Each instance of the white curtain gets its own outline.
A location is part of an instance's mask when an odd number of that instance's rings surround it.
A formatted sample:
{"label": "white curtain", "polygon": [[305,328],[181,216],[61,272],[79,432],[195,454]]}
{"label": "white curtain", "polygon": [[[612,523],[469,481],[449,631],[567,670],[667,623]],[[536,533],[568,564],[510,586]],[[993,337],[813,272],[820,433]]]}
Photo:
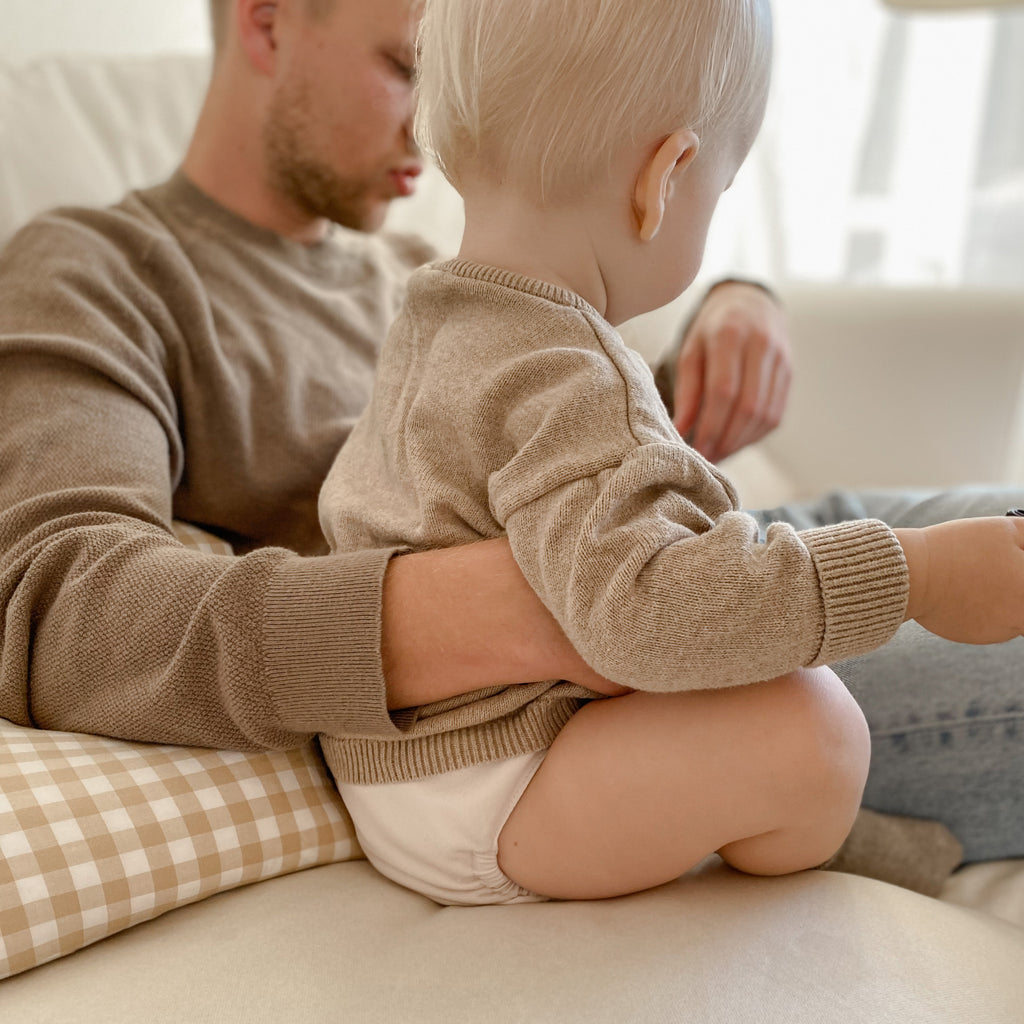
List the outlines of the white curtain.
{"label": "white curtain", "polygon": [[756,274],[778,282],[815,280],[895,284],[1024,286],[1024,7],[953,14],[894,14],[878,0],[774,0],[776,55],[772,94],[762,135],[731,193],[724,199],[709,242],[705,276],[729,272]]}

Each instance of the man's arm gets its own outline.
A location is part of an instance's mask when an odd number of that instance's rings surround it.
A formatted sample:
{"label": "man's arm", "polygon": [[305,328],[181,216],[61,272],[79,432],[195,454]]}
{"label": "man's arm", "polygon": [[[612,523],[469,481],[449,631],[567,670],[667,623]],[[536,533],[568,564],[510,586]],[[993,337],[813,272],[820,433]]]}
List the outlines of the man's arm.
{"label": "man's arm", "polygon": [[488,686],[556,678],[568,679],[608,696],[629,692],[596,673],[577,654],[554,619],[525,580],[514,559],[506,538],[459,547],[412,554],[392,559],[385,578],[382,620],[382,659],[390,709],[424,704]]}

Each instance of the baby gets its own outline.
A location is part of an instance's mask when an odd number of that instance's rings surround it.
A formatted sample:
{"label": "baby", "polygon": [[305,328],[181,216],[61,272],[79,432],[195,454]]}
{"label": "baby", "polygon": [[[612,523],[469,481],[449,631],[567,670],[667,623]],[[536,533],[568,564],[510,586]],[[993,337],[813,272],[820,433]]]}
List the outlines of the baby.
{"label": "baby", "polygon": [[[585,660],[602,675],[636,691],[609,700],[561,679],[490,689],[395,713],[391,735],[320,739],[368,857],[382,873],[445,904],[477,904],[614,896],[667,882],[714,851],[740,870],[773,875],[820,865],[839,848],[856,815],[868,767],[870,740],[859,708],[827,664],[883,645],[908,616],[952,639],[984,642],[1020,631],[995,610],[1024,597],[1020,528],[992,519],[895,532],[877,520],[850,522],[803,532],[776,523],[762,539],[725,476],[680,440],[644,362],[625,346],[614,325],[676,298],[695,278],[714,206],[747,155],[763,115],[772,59],[769,3],[759,0],[427,0],[420,35],[418,136],[465,200],[466,226],[459,257],[418,271],[383,352],[371,404],[335,463],[321,494],[321,522],[334,550],[397,546],[416,551],[505,535],[525,576]],[[949,587],[977,594],[979,614],[962,618]]]}

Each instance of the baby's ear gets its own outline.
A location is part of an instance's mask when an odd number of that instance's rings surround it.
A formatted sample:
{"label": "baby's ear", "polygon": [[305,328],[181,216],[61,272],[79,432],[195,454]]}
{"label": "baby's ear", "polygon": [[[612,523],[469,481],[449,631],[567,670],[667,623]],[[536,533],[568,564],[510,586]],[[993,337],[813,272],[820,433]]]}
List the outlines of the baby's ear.
{"label": "baby's ear", "polygon": [[633,202],[641,241],[649,241],[655,237],[663,221],[672,175],[679,168],[688,166],[696,156],[700,145],[697,135],[690,129],[681,129],[669,135],[646,161],[638,176],[634,191]]}

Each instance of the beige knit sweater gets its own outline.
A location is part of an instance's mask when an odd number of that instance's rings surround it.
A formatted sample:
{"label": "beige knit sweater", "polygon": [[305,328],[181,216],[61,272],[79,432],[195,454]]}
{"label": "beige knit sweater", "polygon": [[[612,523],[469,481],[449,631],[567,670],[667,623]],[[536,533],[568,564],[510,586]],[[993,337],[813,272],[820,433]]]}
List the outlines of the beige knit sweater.
{"label": "beige knit sweater", "polygon": [[[0,257],[0,715],[21,724],[152,741],[241,748],[294,747],[320,730],[399,736],[386,707],[379,648],[381,586],[388,550],[329,556],[316,518],[317,493],[334,456],[369,397],[381,343],[401,301],[408,273],[432,255],[421,242],[337,230],[321,244],[307,248],[256,228],[213,202],[180,176],[104,210],[67,209],[42,216],[22,231]],[[194,521],[232,541],[241,557],[209,555],[183,548],[171,534],[171,518]]]}
{"label": "beige knit sweater", "polygon": [[[877,521],[851,522],[798,533],[785,524],[772,525],[762,542],[754,520],[737,509],[736,494],[722,474],[679,439],[645,365],[593,308],[570,291],[493,268],[456,260],[418,271],[381,358],[373,398],[328,476],[320,501],[321,523],[334,551],[403,546],[413,550],[457,544],[507,533],[521,570],[583,657],[606,677],[653,692],[725,686],[767,679],[800,666],[826,663],[877,648],[890,638],[904,618],[909,585],[902,550],[889,528]],[[479,693],[410,711],[397,720],[402,737],[320,738],[329,763],[339,781],[373,783],[409,779],[546,747],[590,693],[558,680]]]}

